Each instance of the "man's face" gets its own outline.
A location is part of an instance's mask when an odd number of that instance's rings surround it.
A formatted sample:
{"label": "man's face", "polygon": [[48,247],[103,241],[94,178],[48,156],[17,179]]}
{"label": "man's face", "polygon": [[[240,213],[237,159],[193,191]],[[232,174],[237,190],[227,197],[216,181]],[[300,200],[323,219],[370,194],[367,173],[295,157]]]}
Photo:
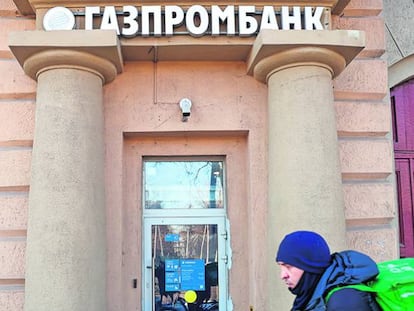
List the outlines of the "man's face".
{"label": "man's face", "polygon": [[304,270],[295,267],[288,264],[282,262],[278,262],[279,265],[281,269],[280,278],[284,281],[288,288],[293,289],[296,287],[300,280],[304,272]]}

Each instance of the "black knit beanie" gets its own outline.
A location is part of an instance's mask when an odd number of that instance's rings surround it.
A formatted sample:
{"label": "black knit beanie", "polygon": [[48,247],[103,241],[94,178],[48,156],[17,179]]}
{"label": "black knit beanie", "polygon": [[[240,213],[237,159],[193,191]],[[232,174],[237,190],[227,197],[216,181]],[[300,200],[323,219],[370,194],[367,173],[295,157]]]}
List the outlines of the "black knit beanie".
{"label": "black knit beanie", "polygon": [[314,232],[308,231],[296,231],[285,236],[280,245],[276,257],[276,261],[285,263],[308,272],[319,274],[323,273],[326,268],[331,264],[331,256],[328,244],[327,243],[322,236]]}

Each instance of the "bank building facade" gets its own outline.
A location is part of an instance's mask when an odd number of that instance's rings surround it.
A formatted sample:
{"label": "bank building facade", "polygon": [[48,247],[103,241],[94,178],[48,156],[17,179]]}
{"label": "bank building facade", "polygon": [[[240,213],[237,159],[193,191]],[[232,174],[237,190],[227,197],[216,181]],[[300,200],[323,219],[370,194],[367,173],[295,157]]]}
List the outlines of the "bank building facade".
{"label": "bank building facade", "polygon": [[413,228],[414,128],[414,49],[413,24],[414,4],[409,0],[225,1],[0,0],[0,310],[9,311],[162,311],[169,307],[182,311],[216,310],[225,311],[256,311],[289,310],[293,297],[280,280],[274,253],[285,234],[295,230],[315,230],[327,238],[333,252],[352,248],[366,253],[377,261],[414,256]]}

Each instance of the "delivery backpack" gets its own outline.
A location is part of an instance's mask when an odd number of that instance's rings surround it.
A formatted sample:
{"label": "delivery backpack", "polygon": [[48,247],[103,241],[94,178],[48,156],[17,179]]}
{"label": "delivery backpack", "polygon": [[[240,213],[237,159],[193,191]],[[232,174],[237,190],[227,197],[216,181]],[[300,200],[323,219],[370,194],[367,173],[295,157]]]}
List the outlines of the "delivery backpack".
{"label": "delivery backpack", "polygon": [[384,311],[414,311],[414,258],[404,258],[395,260],[378,263],[379,274],[374,280],[367,283],[368,284],[348,285],[336,288],[330,291],[325,299],[327,301],[334,292],[343,288],[352,288],[363,291],[375,293],[375,298],[377,302]]}

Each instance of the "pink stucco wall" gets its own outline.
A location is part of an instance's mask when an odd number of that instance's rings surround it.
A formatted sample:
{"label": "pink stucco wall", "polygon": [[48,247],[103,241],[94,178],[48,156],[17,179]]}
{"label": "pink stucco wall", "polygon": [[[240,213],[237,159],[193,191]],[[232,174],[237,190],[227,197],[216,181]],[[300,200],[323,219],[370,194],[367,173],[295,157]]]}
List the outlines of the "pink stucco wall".
{"label": "pink stucco wall", "polygon": [[[248,284],[247,278],[250,273],[259,279],[265,277],[254,270],[244,273],[249,261],[256,261],[259,266],[263,266],[264,256],[255,256],[264,249],[264,226],[251,226],[251,223],[265,223],[266,191],[266,87],[245,74],[245,63],[173,62],[127,64],[124,73],[105,89],[106,143],[107,157],[107,195],[109,204],[108,235],[109,249],[117,250],[109,253],[109,273],[113,282],[108,283],[110,296],[127,295],[125,300],[108,299],[115,310],[123,302],[123,309],[132,309],[139,307],[140,299],[136,300],[136,291],[127,286],[131,283],[121,279],[140,274],[140,265],[136,262],[141,246],[140,222],[142,217],[140,197],[140,158],[145,155],[226,155],[228,195],[228,213],[231,224],[233,259],[233,267],[230,277],[230,284]],[[181,122],[181,111],[177,103],[183,97],[190,97],[194,105],[188,122]],[[249,297],[240,291],[234,290],[233,299],[243,305],[248,304]],[[122,257],[119,247],[120,239],[127,245]],[[261,288],[252,287],[252,292],[264,292]],[[125,175],[116,173],[123,170]],[[123,205],[114,203],[122,201]],[[119,265],[122,260],[123,268]]]}

